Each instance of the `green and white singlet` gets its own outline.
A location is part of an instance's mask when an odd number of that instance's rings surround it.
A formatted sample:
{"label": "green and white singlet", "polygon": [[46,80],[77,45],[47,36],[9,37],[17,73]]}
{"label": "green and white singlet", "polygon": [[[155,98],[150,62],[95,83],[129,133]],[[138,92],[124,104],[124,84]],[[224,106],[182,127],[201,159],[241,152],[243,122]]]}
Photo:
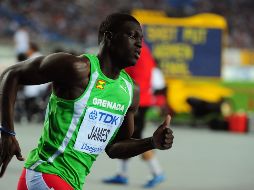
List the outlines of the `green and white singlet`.
{"label": "green and white singlet", "polygon": [[125,115],[132,102],[133,92],[133,81],[126,72],[122,70],[117,80],[112,80],[104,75],[101,70],[98,58],[94,55],[88,54],[84,54],[90,61],[91,73],[89,83],[83,94],[78,98],[74,100],[67,100],[59,98],[52,92],[48,105],[44,123],[44,128],[38,144],[38,147],[31,151],[25,164],[25,168],[32,169],[39,172],[55,174],[59,176],[73,186],[77,190],[81,189],[93,163],[101,152],[103,152],[107,144],[112,141],[123,121]]}

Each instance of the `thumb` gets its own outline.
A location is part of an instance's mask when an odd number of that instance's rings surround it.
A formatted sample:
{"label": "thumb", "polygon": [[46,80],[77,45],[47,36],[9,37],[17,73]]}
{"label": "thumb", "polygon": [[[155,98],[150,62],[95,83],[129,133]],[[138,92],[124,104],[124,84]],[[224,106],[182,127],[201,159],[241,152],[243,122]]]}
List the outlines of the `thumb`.
{"label": "thumb", "polygon": [[171,120],[171,116],[169,115],[167,115],[164,121],[161,126],[163,128],[167,128],[169,125]]}

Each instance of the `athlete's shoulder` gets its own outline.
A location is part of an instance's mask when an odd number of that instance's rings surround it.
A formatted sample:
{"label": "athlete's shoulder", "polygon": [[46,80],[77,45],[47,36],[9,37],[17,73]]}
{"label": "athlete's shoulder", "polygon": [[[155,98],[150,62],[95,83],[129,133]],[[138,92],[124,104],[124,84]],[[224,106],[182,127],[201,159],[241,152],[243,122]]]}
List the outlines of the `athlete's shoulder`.
{"label": "athlete's shoulder", "polygon": [[55,53],[51,54],[46,57],[45,58],[44,63],[41,67],[45,67],[49,66],[52,70],[59,71],[58,73],[68,73],[68,76],[75,78],[78,76],[83,76],[84,73],[89,73],[90,69],[89,64],[89,59],[86,58],[81,56],[77,56],[72,54],[62,52],[58,53]]}
{"label": "athlete's shoulder", "polygon": [[72,54],[67,53],[63,52],[58,52],[60,53],[53,53],[48,55],[47,58],[48,59],[53,60],[51,61],[56,60],[63,60],[67,61],[76,60],[78,57]]}
{"label": "athlete's shoulder", "polygon": [[71,54],[62,52],[58,52],[60,53],[55,53],[45,56],[42,62],[42,66],[47,66],[51,65],[58,68],[59,67],[65,68],[66,66],[67,68],[71,67],[72,64],[80,61],[80,58]]}

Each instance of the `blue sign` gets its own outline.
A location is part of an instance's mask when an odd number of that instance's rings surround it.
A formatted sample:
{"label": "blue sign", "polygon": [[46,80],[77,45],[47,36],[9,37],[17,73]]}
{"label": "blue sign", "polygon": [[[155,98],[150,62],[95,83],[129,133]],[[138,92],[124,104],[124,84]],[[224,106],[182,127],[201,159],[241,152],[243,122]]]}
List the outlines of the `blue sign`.
{"label": "blue sign", "polygon": [[156,25],[143,25],[143,30],[145,42],[147,43],[151,50],[157,62],[160,66],[166,77],[184,77],[188,76],[195,77],[220,77],[221,73],[222,47],[222,36],[223,30],[216,28],[192,27],[186,26]]}

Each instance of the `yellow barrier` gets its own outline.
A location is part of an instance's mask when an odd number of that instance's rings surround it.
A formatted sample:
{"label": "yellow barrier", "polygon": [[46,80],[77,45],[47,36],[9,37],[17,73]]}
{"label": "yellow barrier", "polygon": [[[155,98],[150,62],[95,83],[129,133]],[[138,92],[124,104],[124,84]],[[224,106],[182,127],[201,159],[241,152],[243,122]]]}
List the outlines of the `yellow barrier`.
{"label": "yellow barrier", "polygon": [[168,90],[167,95],[168,99],[167,99],[169,104],[176,113],[189,112],[191,107],[187,104],[186,99],[189,97],[194,97],[202,99],[211,102],[216,102],[220,100],[222,98],[230,97],[233,93],[231,89],[223,87],[224,86],[219,85],[219,83],[215,81],[206,81],[190,80],[172,79],[168,79],[167,82]]}

